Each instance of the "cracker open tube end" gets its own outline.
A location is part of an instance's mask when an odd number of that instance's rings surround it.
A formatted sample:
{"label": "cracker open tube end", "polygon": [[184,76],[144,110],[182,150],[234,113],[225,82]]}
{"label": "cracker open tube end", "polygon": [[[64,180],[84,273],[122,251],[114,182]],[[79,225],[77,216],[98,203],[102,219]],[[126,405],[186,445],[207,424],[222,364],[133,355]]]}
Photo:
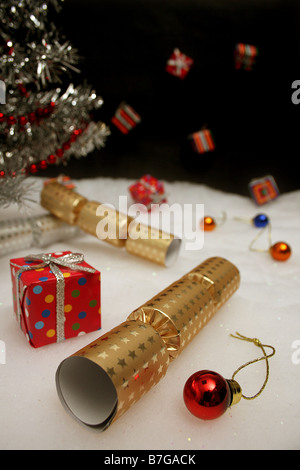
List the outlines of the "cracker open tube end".
{"label": "cracker open tube end", "polygon": [[56,377],[56,384],[59,397],[66,409],[75,417],[84,424],[104,430],[113,418],[116,412],[117,406],[117,393],[114,385],[109,376],[102,367],[84,357],[78,356],[71,356],[63,361],[57,370]]}

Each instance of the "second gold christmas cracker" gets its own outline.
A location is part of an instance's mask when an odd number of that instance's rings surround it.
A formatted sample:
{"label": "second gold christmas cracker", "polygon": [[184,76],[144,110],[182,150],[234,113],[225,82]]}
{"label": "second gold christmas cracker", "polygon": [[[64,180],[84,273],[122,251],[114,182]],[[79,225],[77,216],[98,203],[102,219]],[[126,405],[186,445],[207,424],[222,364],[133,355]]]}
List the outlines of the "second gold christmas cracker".
{"label": "second gold christmas cracker", "polygon": [[63,404],[71,414],[84,424],[104,430],[127,410],[159,381],[166,373],[171,361],[176,358],[195,336],[239,287],[240,273],[232,263],[220,257],[213,257],[205,261],[130,314],[126,321],[63,361],[57,369],[56,380],[58,394]]}
{"label": "second gold christmas cracker", "polygon": [[[157,229],[138,223],[136,225],[134,219],[117,211],[113,208],[95,201],[90,201],[76,192],[70,189],[58,182],[50,182],[44,186],[41,195],[41,205],[55,216],[68,223],[79,227],[85,232],[118,247],[125,247],[128,253],[135,255],[163,266],[169,267],[175,260],[179,252],[181,241],[179,238],[175,238],[173,234],[169,234]],[[107,224],[108,230],[99,230],[99,225],[105,218],[105,225]],[[98,213],[99,205],[101,208],[101,214]],[[112,234],[108,229],[113,226]]]}

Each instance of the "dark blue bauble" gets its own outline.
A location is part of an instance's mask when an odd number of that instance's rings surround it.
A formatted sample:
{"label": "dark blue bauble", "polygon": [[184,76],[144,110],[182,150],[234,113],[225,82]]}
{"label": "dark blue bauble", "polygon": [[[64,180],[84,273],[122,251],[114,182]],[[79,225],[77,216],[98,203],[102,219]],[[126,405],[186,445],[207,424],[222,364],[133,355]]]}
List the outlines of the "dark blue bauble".
{"label": "dark blue bauble", "polygon": [[253,218],[253,224],[256,226],[254,227],[262,228],[268,225],[269,221],[268,217],[264,214],[259,214]]}

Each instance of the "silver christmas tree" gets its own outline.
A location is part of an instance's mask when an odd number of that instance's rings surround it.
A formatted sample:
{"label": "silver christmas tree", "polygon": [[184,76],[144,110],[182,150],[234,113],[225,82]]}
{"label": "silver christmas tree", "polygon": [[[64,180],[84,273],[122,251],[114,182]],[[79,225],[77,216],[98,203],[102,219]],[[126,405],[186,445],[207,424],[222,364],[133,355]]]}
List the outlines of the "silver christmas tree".
{"label": "silver christmas tree", "polygon": [[90,114],[102,105],[103,101],[87,83],[76,86],[69,82],[70,76],[79,72],[77,65],[80,61],[77,51],[68,40],[64,39],[58,29],[49,19],[49,9],[59,13],[61,6],[60,0],[5,0],[0,6],[0,132],[0,208],[13,203],[19,203],[26,199],[30,186],[26,181],[27,176],[39,173],[50,165],[66,165],[71,156],[84,157],[94,149],[103,146],[109,130],[104,123],[94,121]]}

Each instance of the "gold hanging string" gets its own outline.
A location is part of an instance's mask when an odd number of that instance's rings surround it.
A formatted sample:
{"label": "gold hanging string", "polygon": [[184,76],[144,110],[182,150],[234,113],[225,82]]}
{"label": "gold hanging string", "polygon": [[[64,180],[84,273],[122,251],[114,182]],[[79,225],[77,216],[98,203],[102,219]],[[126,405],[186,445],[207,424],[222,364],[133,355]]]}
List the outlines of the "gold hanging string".
{"label": "gold hanging string", "polygon": [[[249,246],[249,250],[259,252],[268,252],[271,246],[272,246],[271,231],[271,223],[269,222],[256,236],[252,241]],[[258,239],[264,232],[266,230],[268,230],[268,240],[269,246],[268,250],[264,249],[253,248],[253,246]]]}
{"label": "gold hanging string", "polygon": [[[253,363],[263,360],[265,360],[266,364],[266,377],[264,382],[262,386],[258,392],[254,396],[248,397],[242,394],[242,397],[247,400],[251,400],[255,398],[261,394],[265,387],[267,383],[269,376],[269,363],[268,359],[274,355],[276,351],[274,347],[270,345],[262,344],[259,339],[255,338],[249,338],[242,335],[237,332],[235,334],[239,336],[231,335],[234,338],[246,341],[251,342],[262,350],[263,356],[247,362],[241,366],[234,372],[232,376],[232,381],[237,373],[242,369]],[[271,348],[272,352],[269,354],[267,354],[264,348]]]}
{"label": "gold hanging string", "polygon": [[217,225],[220,226],[224,224],[226,222],[227,218],[227,213],[224,211],[222,211],[221,217],[218,219],[216,219]]}
{"label": "gold hanging string", "polygon": [[234,217],[234,220],[249,224],[251,223],[251,219],[250,218],[242,217]]}

